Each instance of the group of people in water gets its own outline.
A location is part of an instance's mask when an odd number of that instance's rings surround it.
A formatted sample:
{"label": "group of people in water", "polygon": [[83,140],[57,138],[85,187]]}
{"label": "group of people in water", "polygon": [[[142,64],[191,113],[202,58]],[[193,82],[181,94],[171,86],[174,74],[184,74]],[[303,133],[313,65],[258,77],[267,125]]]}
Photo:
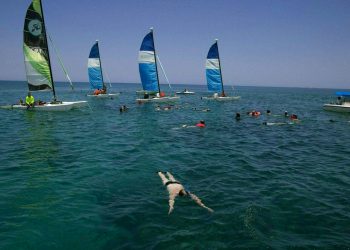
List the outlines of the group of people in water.
{"label": "group of people in water", "polygon": [[[295,122],[299,122],[298,116],[295,114],[288,115],[288,111],[284,111],[283,117],[287,118],[290,121],[288,122],[275,122],[277,123],[271,122],[263,122],[263,125],[277,125],[290,124],[294,124]],[[260,111],[253,110],[246,113],[249,116],[254,117],[258,117],[262,114],[261,113]],[[241,119],[241,114],[238,112],[237,112],[235,117],[236,121],[240,121]],[[266,112],[266,116],[271,116],[272,114],[270,110],[267,110]],[[276,116],[281,116],[283,115],[273,115]]]}

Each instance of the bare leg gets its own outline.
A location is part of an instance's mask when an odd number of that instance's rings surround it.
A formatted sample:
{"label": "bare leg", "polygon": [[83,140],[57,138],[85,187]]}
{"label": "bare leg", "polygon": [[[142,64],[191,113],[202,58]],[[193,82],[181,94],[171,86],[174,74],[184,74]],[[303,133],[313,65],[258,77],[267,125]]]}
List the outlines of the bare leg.
{"label": "bare leg", "polygon": [[190,195],[191,199],[195,201],[198,205],[206,209],[210,212],[214,212],[215,211],[210,208],[206,206],[202,203],[201,199],[200,199],[195,195],[189,192],[187,193]]}
{"label": "bare leg", "polygon": [[162,180],[164,186],[168,181],[169,181],[162,172],[158,172],[158,174]]}
{"label": "bare leg", "polygon": [[169,178],[170,181],[174,181],[175,183],[176,180],[169,171],[168,173],[167,171],[167,174]]}

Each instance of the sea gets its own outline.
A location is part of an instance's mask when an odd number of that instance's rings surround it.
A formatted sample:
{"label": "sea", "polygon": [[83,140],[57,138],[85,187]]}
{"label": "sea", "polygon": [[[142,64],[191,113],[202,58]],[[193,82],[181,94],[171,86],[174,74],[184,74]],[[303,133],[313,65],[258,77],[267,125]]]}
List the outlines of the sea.
{"label": "sea", "polygon": [[[323,111],[322,105],[335,99],[335,90],[329,89],[263,87],[227,86],[226,93],[242,96],[238,101],[222,102],[201,100],[201,96],[208,95],[205,85],[161,85],[162,89],[169,93],[186,89],[196,91],[196,95],[184,96],[173,106],[152,103],[136,104],[136,91],[141,88],[140,84],[113,83],[111,90],[121,94],[115,99],[88,99],[89,87],[87,83],[77,83],[73,92],[68,83],[56,83],[57,98],[64,101],[89,100],[86,108],[64,112],[46,112],[0,109],[0,249],[232,249],[350,249],[350,115]],[[158,171],[169,172],[191,192],[199,197],[205,205],[213,209],[212,214],[187,197],[176,197],[174,211],[168,216],[168,194],[158,175]],[[2,81],[0,85],[0,106],[17,103],[27,95],[27,83]],[[32,92],[36,100],[50,101],[52,96],[51,92]],[[298,116],[299,122],[291,123],[284,115],[285,111]],[[205,120],[206,128],[192,127],[200,120]],[[255,118],[246,114],[254,109],[262,114]],[[120,113],[119,107],[126,104],[128,111]],[[237,112],[241,114],[239,122],[234,118]],[[272,115],[265,115],[268,109]]]}

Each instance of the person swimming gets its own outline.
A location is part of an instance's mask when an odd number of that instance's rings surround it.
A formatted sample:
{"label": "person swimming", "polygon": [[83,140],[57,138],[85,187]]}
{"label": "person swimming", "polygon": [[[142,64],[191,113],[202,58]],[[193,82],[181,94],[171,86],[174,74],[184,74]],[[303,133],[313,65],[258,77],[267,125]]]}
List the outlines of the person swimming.
{"label": "person swimming", "polygon": [[258,111],[254,110],[250,112],[247,112],[247,114],[253,117],[257,117],[260,116],[261,113]]}
{"label": "person swimming", "polygon": [[169,194],[169,210],[168,214],[169,214],[173,211],[174,207],[175,199],[178,195],[182,197],[188,195],[193,200],[200,206],[206,209],[210,212],[214,212],[214,210],[204,205],[198,197],[192,193],[186,190],[185,189],[183,185],[173,177],[171,173],[167,172],[166,173],[169,179],[167,179],[165,175],[161,172],[159,170],[158,174],[161,179],[164,186],[166,186],[167,190]]}
{"label": "person swimming", "polygon": [[237,112],[235,117],[236,121],[239,121],[241,118],[241,116],[239,112]]}
{"label": "person swimming", "polygon": [[202,120],[200,122],[196,124],[196,127],[204,128],[206,125],[205,126],[205,122],[206,121]]}

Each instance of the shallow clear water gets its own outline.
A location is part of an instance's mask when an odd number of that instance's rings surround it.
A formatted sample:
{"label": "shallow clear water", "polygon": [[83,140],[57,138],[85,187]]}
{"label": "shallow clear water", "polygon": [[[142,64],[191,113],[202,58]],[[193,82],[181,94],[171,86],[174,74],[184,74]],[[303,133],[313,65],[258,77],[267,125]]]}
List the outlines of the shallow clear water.
{"label": "shallow clear water", "polygon": [[[349,248],[350,241],[350,115],[322,111],[322,104],[331,100],[334,90],[277,88],[236,87],[237,94],[243,98],[239,101],[222,103],[201,101],[200,96],[205,93],[205,86],[187,86],[190,90],[197,91],[197,95],[182,98],[178,108],[167,111],[155,111],[156,104],[139,105],[135,103],[135,92],[140,85],[128,84],[114,84],[114,90],[123,92],[117,100],[89,100],[90,108],[67,112],[31,112],[0,109],[0,198],[0,249],[194,249],[271,248],[284,249],[288,247],[323,248]],[[190,190],[202,199],[204,203],[215,210],[212,215],[185,197],[176,199],[174,212],[168,217],[167,193],[156,173],[158,170],[169,171]],[[0,105],[10,104],[26,96],[25,83],[2,83],[0,85]],[[75,93],[70,92],[68,84],[57,84],[57,94],[61,100],[86,99],[87,84],[78,84]],[[301,122],[295,125],[263,126],[262,121],[278,122],[285,121],[282,115],[285,110],[298,115]],[[273,116],[262,115],[258,118],[247,117],[244,112],[252,110],[272,110]],[[208,123],[206,129],[180,127],[184,124],[192,125],[202,118]],[[119,106],[125,104],[130,108],[126,113],[119,114]],[[49,97],[50,93],[33,93],[36,98]],[[236,122],[234,118],[235,112],[241,112],[243,120]],[[210,112],[198,111],[194,109],[211,108]],[[176,91],[186,87],[174,85]]]}

